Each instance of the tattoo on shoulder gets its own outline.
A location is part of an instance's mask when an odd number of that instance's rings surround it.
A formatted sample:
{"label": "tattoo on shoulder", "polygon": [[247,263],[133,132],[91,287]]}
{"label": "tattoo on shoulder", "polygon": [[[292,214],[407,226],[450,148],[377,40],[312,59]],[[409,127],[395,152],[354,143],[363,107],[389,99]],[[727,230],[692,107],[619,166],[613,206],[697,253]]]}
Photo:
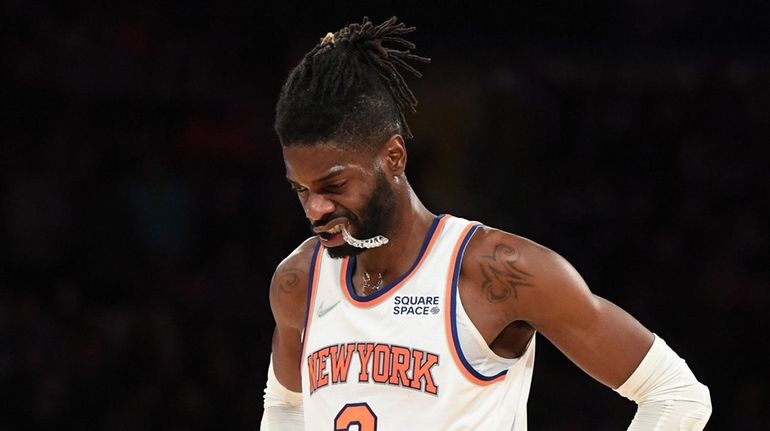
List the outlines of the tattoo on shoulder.
{"label": "tattoo on shoulder", "polygon": [[482,289],[485,293],[488,300],[493,303],[503,302],[512,296],[518,299],[518,289],[521,287],[531,286],[531,274],[527,273],[516,266],[520,256],[519,251],[505,244],[497,244],[494,249],[491,255],[483,256],[480,265],[480,270],[484,278]]}
{"label": "tattoo on shoulder", "polygon": [[297,287],[300,283],[300,277],[302,272],[299,268],[293,267],[280,270],[276,276],[276,283],[277,287],[280,292],[288,294],[293,292]]}

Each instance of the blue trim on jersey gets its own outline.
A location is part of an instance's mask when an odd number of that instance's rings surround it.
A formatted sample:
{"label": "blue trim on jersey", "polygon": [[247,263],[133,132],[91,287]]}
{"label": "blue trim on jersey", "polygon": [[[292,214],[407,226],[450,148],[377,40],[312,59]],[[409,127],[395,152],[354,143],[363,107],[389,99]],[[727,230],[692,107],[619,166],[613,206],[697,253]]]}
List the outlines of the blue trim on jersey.
{"label": "blue trim on jersey", "polygon": [[383,295],[397,285],[414,270],[422,258],[428,246],[441,219],[445,217],[444,213],[435,217],[424,239],[419,253],[409,270],[380,290],[369,296],[359,296],[355,290],[352,278],[356,265],[356,256],[351,256],[349,259],[346,276],[346,286],[351,297],[358,302],[365,303],[374,300]]}
{"label": "blue trim on jersey", "polygon": [[311,312],[310,307],[311,300],[314,293],[313,290],[313,284],[315,276],[315,267],[321,245],[321,241],[318,241],[314,248],[314,249],[310,263],[309,269],[308,286],[307,291],[306,308],[305,317],[303,325],[303,331],[300,343],[302,345],[304,344],[304,340],[307,334],[307,324],[310,313]]}
{"label": "blue trim on jersey", "polygon": [[454,346],[459,358],[467,371],[477,378],[484,381],[490,381],[498,378],[503,375],[508,374],[506,369],[492,376],[486,376],[480,373],[468,362],[463,353],[460,344],[458,334],[456,317],[457,292],[462,260],[466,247],[472,237],[481,225],[477,224],[470,229],[463,240],[455,260],[455,264],[452,282],[450,305],[451,329]]}

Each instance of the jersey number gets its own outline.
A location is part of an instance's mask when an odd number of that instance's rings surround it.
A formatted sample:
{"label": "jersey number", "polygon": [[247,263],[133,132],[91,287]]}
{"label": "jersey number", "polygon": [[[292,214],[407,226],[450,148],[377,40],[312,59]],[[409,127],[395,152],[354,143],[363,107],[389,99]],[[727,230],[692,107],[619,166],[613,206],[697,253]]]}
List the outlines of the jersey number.
{"label": "jersey number", "polygon": [[358,425],[359,431],[377,431],[377,418],[367,403],[351,403],[344,406],[337,415],[334,422],[334,431],[349,431],[352,425]]}

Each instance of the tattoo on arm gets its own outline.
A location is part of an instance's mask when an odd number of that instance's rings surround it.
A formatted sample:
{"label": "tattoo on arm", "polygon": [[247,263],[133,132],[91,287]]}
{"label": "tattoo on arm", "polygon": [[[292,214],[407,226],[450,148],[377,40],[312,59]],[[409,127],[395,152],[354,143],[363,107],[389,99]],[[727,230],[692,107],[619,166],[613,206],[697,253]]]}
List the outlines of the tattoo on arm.
{"label": "tattoo on arm", "polygon": [[296,289],[300,282],[300,277],[302,273],[300,269],[291,267],[281,270],[276,276],[276,284],[279,291],[286,294],[290,294]]}
{"label": "tattoo on arm", "polygon": [[531,286],[530,280],[532,275],[515,266],[521,256],[516,249],[504,244],[497,244],[490,256],[482,256],[482,261],[480,264],[480,269],[484,279],[482,286],[482,290],[486,293],[487,298],[490,302],[497,303],[505,301],[510,297],[518,298],[518,288],[525,286]]}

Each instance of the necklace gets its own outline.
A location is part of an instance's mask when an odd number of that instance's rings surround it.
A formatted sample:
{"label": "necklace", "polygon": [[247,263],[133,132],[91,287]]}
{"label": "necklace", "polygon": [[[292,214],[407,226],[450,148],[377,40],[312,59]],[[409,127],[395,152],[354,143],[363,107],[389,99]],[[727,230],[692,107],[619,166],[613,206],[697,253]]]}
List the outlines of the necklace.
{"label": "necklace", "polygon": [[365,297],[379,291],[383,284],[383,277],[381,272],[377,272],[378,279],[373,283],[371,277],[368,272],[364,271],[362,278],[362,291]]}

